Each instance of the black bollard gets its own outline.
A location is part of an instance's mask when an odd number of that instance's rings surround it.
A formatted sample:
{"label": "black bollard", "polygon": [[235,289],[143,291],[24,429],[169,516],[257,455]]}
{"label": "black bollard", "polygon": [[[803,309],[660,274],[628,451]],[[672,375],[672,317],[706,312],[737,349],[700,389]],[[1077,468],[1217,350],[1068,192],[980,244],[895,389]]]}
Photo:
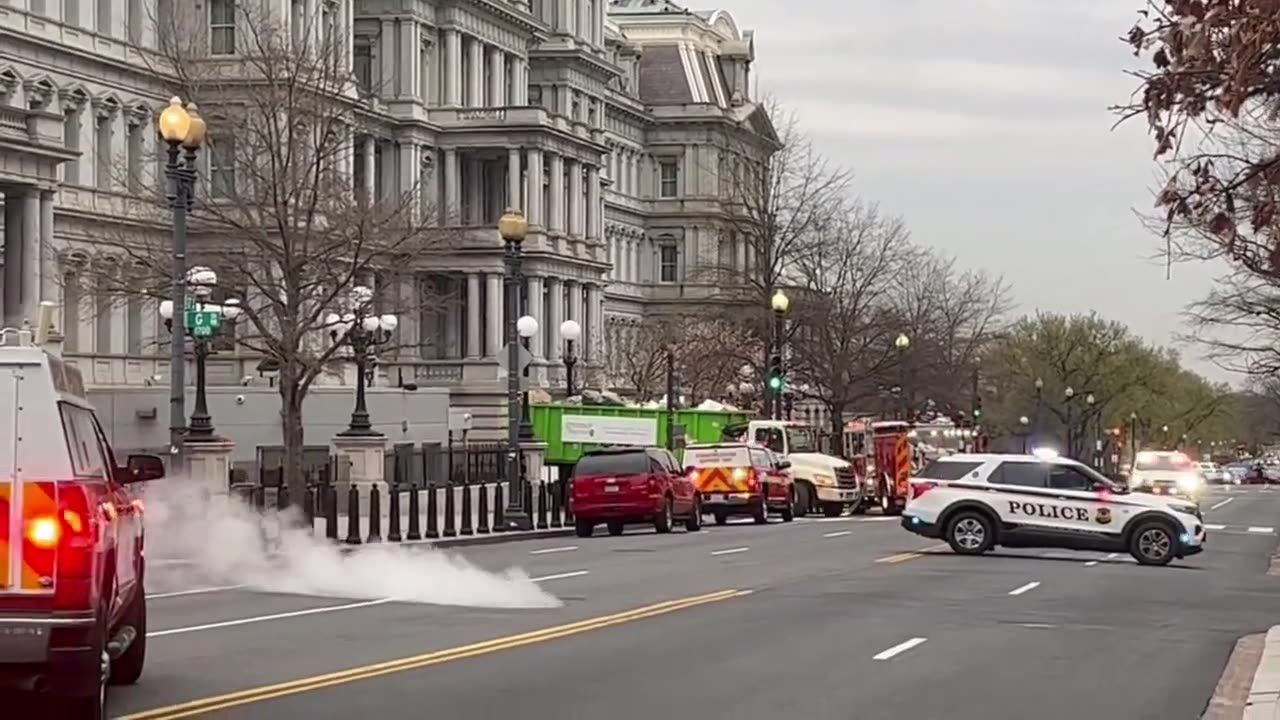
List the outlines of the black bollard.
{"label": "black bollard", "polygon": [[378,543],[382,542],[381,529],[381,522],[380,493],[378,487],[375,485],[371,487],[369,509],[370,510],[368,543]]}
{"label": "black bollard", "polygon": [[451,482],[445,486],[444,524],[443,537],[456,537],[457,535],[455,488]]}
{"label": "black bollard", "polygon": [[265,509],[266,488],[262,486],[257,486],[252,490],[254,508],[260,511]]}
{"label": "black bollard", "polygon": [[477,526],[476,531],[481,534],[490,534],[488,496],[488,487],[483,482],[479,486],[477,521]]}
{"label": "black bollard", "polygon": [[537,516],[537,520],[536,529],[549,529],[547,505],[549,496],[545,482],[539,482],[537,495],[538,499]]}
{"label": "black bollard", "polygon": [[348,544],[362,544],[359,499],[359,493],[356,487],[353,485],[349,487],[347,512],[348,520],[348,530],[345,542]]}
{"label": "black bollard", "polygon": [[282,512],[289,508],[290,500],[287,486],[283,484],[278,488],[277,495],[277,511]]}
{"label": "black bollard", "polygon": [[439,537],[438,520],[439,511],[438,502],[438,489],[433,485],[427,485],[426,490],[428,494],[427,513],[427,524],[426,537],[430,539],[435,539]]}
{"label": "black bollard", "polygon": [[307,485],[304,492],[303,509],[305,521],[308,527],[314,529],[316,514],[316,492],[314,486]]}
{"label": "black bollard", "polygon": [[408,533],[406,537],[407,541],[419,541],[422,539],[420,519],[420,512],[419,489],[415,483],[411,483],[409,490],[409,522]]}
{"label": "black bollard", "polygon": [[564,523],[566,527],[575,525],[572,510],[572,480],[569,481],[562,481],[561,495],[562,499],[564,514]]}
{"label": "black bollard", "polygon": [[553,487],[549,493],[550,497],[550,523],[551,527],[558,528],[564,527],[562,515],[559,487],[559,481]]}
{"label": "black bollard", "polygon": [[462,487],[461,514],[461,521],[460,534],[464,536],[469,536],[474,534],[472,513],[472,498],[473,486],[468,483],[464,483]]}
{"label": "black bollard", "polygon": [[389,524],[387,538],[388,542],[398,542],[402,541],[401,528],[400,503],[400,490],[398,485],[389,487]]}
{"label": "black bollard", "polygon": [[506,531],[504,510],[504,492],[503,487],[500,483],[495,485],[494,500],[493,523],[493,530],[496,532],[502,532]]}
{"label": "black bollard", "polygon": [[336,541],[338,537],[337,510],[336,489],[331,486],[322,486],[321,491],[321,495],[323,499],[323,510],[325,522],[325,538]]}
{"label": "black bollard", "polygon": [[533,505],[535,495],[532,483],[527,482],[522,484],[522,500],[521,507],[526,515],[530,520],[530,528],[536,528],[536,517]]}

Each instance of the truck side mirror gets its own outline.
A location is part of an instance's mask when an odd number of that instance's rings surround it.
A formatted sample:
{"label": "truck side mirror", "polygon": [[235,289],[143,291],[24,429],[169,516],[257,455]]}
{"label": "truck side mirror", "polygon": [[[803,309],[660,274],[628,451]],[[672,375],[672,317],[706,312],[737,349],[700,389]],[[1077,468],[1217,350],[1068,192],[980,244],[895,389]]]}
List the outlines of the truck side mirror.
{"label": "truck side mirror", "polygon": [[155,455],[137,454],[128,457],[124,475],[121,481],[125,484],[137,482],[144,482],[163,478],[166,474],[166,469],[161,458]]}
{"label": "truck side mirror", "polygon": [[792,467],[792,463],[790,460],[782,459],[777,462],[778,469],[783,470],[788,469]]}

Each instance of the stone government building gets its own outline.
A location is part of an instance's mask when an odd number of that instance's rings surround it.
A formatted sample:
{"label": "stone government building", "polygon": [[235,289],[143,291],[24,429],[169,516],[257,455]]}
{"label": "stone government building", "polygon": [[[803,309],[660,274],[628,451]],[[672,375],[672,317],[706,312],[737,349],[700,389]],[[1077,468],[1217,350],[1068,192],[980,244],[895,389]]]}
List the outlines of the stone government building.
{"label": "stone government building", "polygon": [[[707,269],[752,266],[751,249],[726,222],[729,168],[764,162],[779,142],[765,110],[751,97],[754,40],[726,11],[692,11],[667,0],[251,0],[272,5],[295,21],[324,12],[323,31],[342,33],[353,80],[368,93],[366,125],[376,130],[351,137],[352,188],[393,197],[414,186],[439,199],[442,222],[481,240],[481,246],[390,277],[402,292],[441,292],[455,300],[439,315],[401,318],[400,341],[409,348],[380,361],[378,386],[395,386],[400,378],[475,414],[476,437],[496,437],[505,423],[505,401],[493,355],[502,345],[502,249],[493,229],[505,206],[519,205],[532,223],[525,260],[527,308],[543,329],[530,343],[538,381],[554,386],[564,383],[559,322],[572,317],[584,327],[581,352],[592,387],[611,383],[608,354],[647,315],[698,310],[733,298],[733,283]],[[113,422],[139,425],[124,445],[163,437],[165,420],[146,410],[162,406],[168,359],[158,340],[168,335],[150,302],[107,298],[72,281],[85,258],[66,245],[92,241],[96,229],[127,217],[131,195],[163,184],[153,117],[175,90],[143,57],[158,46],[153,17],[164,17],[178,0],[12,0],[0,6],[0,193],[4,197],[3,312],[8,327],[30,316],[42,298],[61,303],[66,356],[82,367],[100,405],[110,402]],[[235,440],[239,415],[260,417],[276,396],[258,370],[258,359],[228,347],[209,360],[216,425]],[[233,21],[236,0],[195,0],[198,21],[208,26],[210,54],[230,59],[247,44]],[[223,159],[235,151],[234,138],[214,125],[201,161],[206,179],[233,183]],[[393,439],[430,440],[401,417],[379,417],[375,392],[374,419],[396,424]],[[325,380],[333,386],[352,382],[349,369]],[[249,396],[249,403],[220,402],[236,394]],[[129,181],[112,169],[127,165]]]}

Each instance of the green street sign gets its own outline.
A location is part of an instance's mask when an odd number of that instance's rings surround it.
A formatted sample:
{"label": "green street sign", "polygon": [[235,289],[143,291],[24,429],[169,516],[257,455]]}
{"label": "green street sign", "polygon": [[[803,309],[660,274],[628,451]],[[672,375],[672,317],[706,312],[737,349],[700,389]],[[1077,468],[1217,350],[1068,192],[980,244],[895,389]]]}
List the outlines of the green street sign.
{"label": "green street sign", "polygon": [[184,314],[184,324],[193,337],[204,338],[212,336],[220,327],[221,317],[221,312],[187,310]]}

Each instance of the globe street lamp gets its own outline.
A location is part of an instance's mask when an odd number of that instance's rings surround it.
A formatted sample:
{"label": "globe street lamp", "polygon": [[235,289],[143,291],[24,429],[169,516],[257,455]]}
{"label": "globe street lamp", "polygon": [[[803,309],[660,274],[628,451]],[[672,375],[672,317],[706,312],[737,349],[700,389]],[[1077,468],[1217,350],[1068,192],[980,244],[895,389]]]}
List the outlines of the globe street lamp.
{"label": "globe street lamp", "polygon": [[577,321],[570,319],[561,322],[559,329],[560,335],[565,344],[563,360],[566,372],[566,398],[574,396],[575,392],[574,381],[574,370],[577,363],[574,346],[581,335],[581,327]]}
{"label": "globe street lamp", "polygon": [[[205,139],[207,128],[194,102],[184,108],[181,98],[173,97],[157,119],[157,131],[168,146],[165,173],[167,181],[166,195],[171,208],[173,225],[172,238],[171,298],[174,307],[185,310],[187,306],[185,282],[187,278],[187,217],[194,199],[194,189],[197,171],[197,153]],[[186,433],[185,402],[185,342],[172,342],[171,346],[170,369],[170,416],[169,421],[171,454],[180,456]],[[182,338],[186,336],[184,312],[177,314],[178,329],[175,337]],[[185,148],[185,162],[180,164],[180,152]]]}
{"label": "globe street lamp", "polygon": [[505,286],[506,290],[505,317],[505,338],[507,345],[508,405],[508,450],[506,472],[509,493],[505,515],[509,528],[521,530],[532,529],[532,518],[524,507],[525,483],[521,470],[520,429],[521,425],[520,376],[518,371],[520,358],[518,339],[517,318],[520,314],[522,244],[528,232],[528,221],[519,209],[510,209],[499,219],[498,230],[504,244]]}
{"label": "globe street lamp", "polygon": [[1019,417],[1019,423],[1021,427],[1020,433],[1022,444],[1022,451],[1025,455],[1027,451],[1027,442],[1028,428],[1030,421],[1028,417],[1024,415]]}
{"label": "globe street lamp", "polygon": [[[522,409],[520,419],[519,438],[523,441],[531,441],[533,437],[529,405],[529,392],[527,384],[529,376],[529,365],[522,370],[522,375],[527,385],[522,393],[521,404]],[[539,332],[539,323],[533,316],[525,315],[517,319],[517,329],[523,347],[528,350],[531,338]]]}
{"label": "globe street lamp", "polygon": [[330,312],[325,319],[325,326],[329,328],[331,340],[336,344],[350,346],[356,369],[356,392],[355,403],[347,429],[337,435],[344,437],[354,437],[379,435],[372,427],[366,399],[366,384],[371,380],[370,355],[380,346],[390,342],[398,325],[398,317],[392,314],[376,315],[372,308],[373,291],[364,286],[354,286],[351,291],[345,313]]}
{"label": "globe street lamp", "polygon": [[1040,423],[1043,400],[1043,394],[1044,382],[1041,377],[1036,377],[1034,382],[1035,402],[1035,407],[1033,417],[1033,425],[1032,432],[1033,440],[1032,445],[1036,444],[1034,438],[1039,436],[1040,430]]}
{"label": "globe street lamp", "polygon": [[771,385],[767,400],[768,404],[767,410],[772,418],[776,420],[781,418],[782,408],[782,391],[785,386],[785,335],[785,317],[789,309],[790,303],[789,297],[779,288],[772,296],[770,300],[770,306],[774,316],[773,323],[773,344],[776,363],[771,362],[771,366],[776,369],[778,375],[776,388]]}
{"label": "globe street lamp", "polygon": [[1098,461],[1099,449],[1095,431],[1097,424],[1091,424],[1089,420],[1094,419],[1093,412],[1096,401],[1095,394],[1088,392],[1085,399],[1088,411],[1086,415],[1085,426],[1085,430],[1086,438],[1090,448],[1090,461],[1093,466],[1098,467]]}
{"label": "globe street lamp", "polygon": [[[242,311],[238,300],[233,298],[220,305],[208,302],[217,284],[217,274],[207,267],[192,267],[186,276],[186,284],[191,286],[195,301],[189,304],[189,309],[176,314],[173,300],[162,301],[159,306],[159,313],[172,337],[171,343],[183,350],[181,362],[185,363],[185,341],[188,336],[192,339],[196,366],[196,381],[195,404],[185,436],[185,442],[206,442],[217,440],[207,404],[207,357],[212,354],[211,341],[222,329],[222,319],[234,321]],[[180,332],[174,332],[176,324]]]}
{"label": "globe street lamp", "polygon": [[895,347],[898,352],[898,367],[899,409],[901,420],[908,420],[908,405],[905,384],[905,361],[906,353],[909,349],[911,344],[910,338],[904,333],[900,333],[896,338],[894,342]]}

